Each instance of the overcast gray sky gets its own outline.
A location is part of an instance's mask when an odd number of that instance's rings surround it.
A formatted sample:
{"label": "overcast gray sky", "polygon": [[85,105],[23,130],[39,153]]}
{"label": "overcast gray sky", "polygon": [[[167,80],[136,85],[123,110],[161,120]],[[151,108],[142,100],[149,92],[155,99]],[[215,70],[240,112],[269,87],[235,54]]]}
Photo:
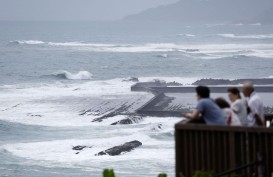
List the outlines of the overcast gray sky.
{"label": "overcast gray sky", "polygon": [[127,15],[137,13],[149,8],[155,7],[179,1],[177,0],[0,0],[0,20],[12,20],[19,21],[23,20],[30,21],[71,21],[91,21],[110,20],[114,20],[119,19]]}

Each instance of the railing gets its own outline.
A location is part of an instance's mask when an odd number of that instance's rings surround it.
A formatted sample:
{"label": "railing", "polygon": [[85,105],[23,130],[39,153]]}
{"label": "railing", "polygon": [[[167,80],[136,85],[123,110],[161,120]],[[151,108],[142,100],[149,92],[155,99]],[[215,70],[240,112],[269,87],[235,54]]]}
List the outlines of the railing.
{"label": "railing", "polygon": [[[195,171],[212,171],[216,174],[220,174],[223,172],[230,172],[225,174],[235,173],[246,176],[270,177],[273,172],[273,128],[245,127],[216,126],[212,126],[199,124],[191,124],[177,123],[175,127],[176,155],[176,177],[191,177]],[[262,160],[258,158],[262,158],[263,163],[257,163]],[[261,167],[262,164],[264,168]]]}

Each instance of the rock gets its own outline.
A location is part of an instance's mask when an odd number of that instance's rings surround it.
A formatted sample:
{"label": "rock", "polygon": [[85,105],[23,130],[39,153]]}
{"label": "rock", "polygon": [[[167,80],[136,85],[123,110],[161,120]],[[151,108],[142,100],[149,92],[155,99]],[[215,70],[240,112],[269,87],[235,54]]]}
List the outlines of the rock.
{"label": "rock", "polygon": [[125,144],[113,147],[113,148],[108,149],[104,151],[102,151],[95,155],[99,156],[106,155],[115,156],[119,155],[124,152],[129,152],[142,145],[142,143],[136,140],[135,141],[127,142]]}
{"label": "rock", "polygon": [[86,146],[85,146],[77,145],[79,146],[75,146],[71,149],[77,151],[79,151],[74,154],[78,154],[86,148],[91,148],[94,146],[88,146],[90,147]]}
{"label": "rock", "polygon": [[131,116],[133,117],[129,117],[125,119],[123,119],[119,121],[115,122],[110,125],[112,125],[123,124],[121,125],[132,124],[137,123],[142,120],[143,120],[143,117],[139,116]]}
{"label": "rock", "polygon": [[80,151],[87,147],[88,146],[75,146],[71,149],[75,150]]}
{"label": "rock", "polygon": [[123,82],[129,82],[130,81],[135,82],[139,82],[139,79],[136,77],[129,77],[131,78],[124,79]]}
{"label": "rock", "polygon": [[167,86],[180,86],[184,85],[175,81],[171,82],[169,82],[168,81]]}
{"label": "rock", "polygon": [[161,124],[159,124],[155,126],[150,130],[155,131],[159,131],[163,129],[163,125]]}

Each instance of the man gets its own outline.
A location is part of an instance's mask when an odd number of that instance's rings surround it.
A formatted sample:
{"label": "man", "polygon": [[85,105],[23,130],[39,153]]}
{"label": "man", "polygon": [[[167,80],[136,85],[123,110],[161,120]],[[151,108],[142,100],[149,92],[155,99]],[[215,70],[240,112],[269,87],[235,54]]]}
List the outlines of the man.
{"label": "man", "polygon": [[208,87],[204,86],[197,86],[196,89],[198,103],[196,109],[191,113],[187,113],[183,116],[192,120],[197,120],[203,119],[206,124],[215,125],[226,125],[226,119],[223,112],[222,111],[210,97],[210,91]]}
{"label": "man", "polygon": [[250,112],[248,115],[248,125],[251,126],[265,126],[264,113],[264,107],[263,103],[261,99],[255,91],[253,84],[249,82],[245,82],[242,88],[242,91],[244,95],[244,96],[249,98],[248,103],[249,109],[250,107]]}

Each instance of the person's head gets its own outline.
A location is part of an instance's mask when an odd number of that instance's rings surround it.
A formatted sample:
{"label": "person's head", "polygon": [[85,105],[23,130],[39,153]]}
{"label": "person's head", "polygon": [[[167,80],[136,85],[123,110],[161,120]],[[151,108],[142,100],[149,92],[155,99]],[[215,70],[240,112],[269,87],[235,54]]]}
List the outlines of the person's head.
{"label": "person's head", "polygon": [[230,87],[232,88],[228,88],[227,92],[228,90],[228,96],[231,102],[232,101],[233,102],[237,100],[237,99],[241,99],[240,93],[239,89],[235,87]]}
{"label": "person's head", "polygon": [[243,84],[242,91],[245,97],[250,97],[250,96],[254,90],[254,87],[252,83],[250,82],[246,82]]}
{"label": "person's head", "polygon": [[210,91],[208,87],[204,86],[198,86],[197,88],[196,86],[196,91],[198,99],[198,100],[202,98],[209,98],[210,96]]}
{"label": "person's head", "polygon": [[230,108],[230,106],[228,102],[223,98],[217,98],[216,100],[215,98],[215,103],[222,109],[226,108]]}

